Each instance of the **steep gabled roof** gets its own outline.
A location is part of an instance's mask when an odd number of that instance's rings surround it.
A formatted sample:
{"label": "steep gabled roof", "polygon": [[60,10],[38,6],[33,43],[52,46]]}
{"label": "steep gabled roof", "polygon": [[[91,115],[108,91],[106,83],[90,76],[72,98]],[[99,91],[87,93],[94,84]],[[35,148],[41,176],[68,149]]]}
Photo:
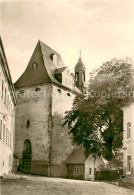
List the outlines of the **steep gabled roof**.
{"label": "steep gabled roof", "polygon": [[[56,71],[59,72],[61,72],[65,70],[66,68],[59,53],[58,53],[42,42],[40,41],[38,41],[38,43],[30,60],[28,65],[26,69],[19,79],[17,80],[15,84],[15,88],[25,87],[35,85],[37,84],[50,83],[52,82],[61,86],[69,89],[77,93],[81,93],[79,89],[75,86],[72,88],[65,86],[59,82],[58,82],[54,76]],[[37,62],[38,64],[38,60],[40,65],[38,70],[36,71],[32,71],[32,65],[37,58]],[[58,65],[57,63],[57,65],[53,63],[52,56],[56,53]]]}
{"label": "steep gabled roof", "polygon": [[84,164],[87,159],[86,155],[85,154],[85,149],[81,148],[77,148],[76,150],[72,152],[72,153],[66,161],[66,164]]}
{"label": "steep gabled roof", "polygon": [[[15,83],[15,88],[18,88],[32,86],[38,84],[47,83],[51,82],[51,79],[47,71],[46,66],[45,66],[43,57],[40,44],[40,40],[37,44],[33,53],[27,67],[26,68],[26,69],[22,75],[20,77]],[[35,62],[38,64],[37,69],[33,71],[32,67]]]}

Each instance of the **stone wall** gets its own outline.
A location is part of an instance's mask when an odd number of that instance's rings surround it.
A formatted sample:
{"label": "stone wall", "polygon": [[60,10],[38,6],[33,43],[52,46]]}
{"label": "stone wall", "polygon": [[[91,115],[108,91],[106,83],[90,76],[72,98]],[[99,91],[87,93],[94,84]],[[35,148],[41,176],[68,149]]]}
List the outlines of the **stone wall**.
{"label": "stone wall", "polygon": [[[55,177],[67,177],[67,172],[65,162],[69,155],[71,154],[75,147],[72,143],[71,136],[68,134],[69,132],[68,128],[63,126],[65,111],[70,110],[75,96],[76,95],[65,89],[52,84],[41,84],[43,85],[38,85],[30,87],[21,88],[17,90],[18,98],[18,106],[16,110],[16,126],[15,149],[15,154],[21,161],[22,157],[23,148],[24,142],[27,138],[31,141],[32,147],[32,157],[31,172],[47,175]],[[30,121],[30,125],[31,126],[27,127],[27,123],[28,119]]]}
{"label": "stone wall", "polygon": [[[28,139],[31,141],[32,149],[32,163],[31,172],[37,172],[46,175],[48,175],[49,158],[50,150],[49,126],[51,101],[51,88],[52,90],[51,84],[46,84],[42,85],[38,85],[27,88],[22,88],[18,90],[17,89],[18,97],[18,104],[19,104],[16,110],[16,126],[15,147],[15,155],[20,159],[22,158],[23,146],[25,140]],[[30,125],[31,126],[27,127],[27,123],[28,119],[30,121]],[[40,88],[40,91],[34,91],[38,89],[39,90]]]}
{"label": "stone wall", "polygon": [[53,86],[52,108],[52,129],[51,150],[52,170],[52,176],[66,177],[67,174],[66,169],[65,161],[75,148],[75,147],[72,143],[71,136],[68,134],[69,132],[68,128],[65,126],[63,127],[65,112],[71,109],[72,108],[72,104],[75,96],[76,95],[62,88],[56,87],[58,86]]}

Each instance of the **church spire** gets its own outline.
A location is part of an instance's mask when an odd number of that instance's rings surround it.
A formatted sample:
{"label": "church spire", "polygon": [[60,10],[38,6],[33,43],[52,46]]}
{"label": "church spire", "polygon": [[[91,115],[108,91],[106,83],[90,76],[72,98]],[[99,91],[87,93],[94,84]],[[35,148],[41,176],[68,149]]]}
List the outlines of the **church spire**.
{"label": "church spire", "polygon": [[75,67],[76,68],[80,67],[85,69],[85,66],[83,62],[82,61],[82,57],[81,56],[82,50],[80,49],[79,55],[80,55],[77,63]]}
{"label": "church spire", "polygon": [[80,90],[81,91],[83,92],[81,93],[85,93],[85,73],[86,69],[84,63],[82,62],[81,53],[81,48],[79,54],[80,55],[77,63],[75,66],[75,73],[76,85]]}

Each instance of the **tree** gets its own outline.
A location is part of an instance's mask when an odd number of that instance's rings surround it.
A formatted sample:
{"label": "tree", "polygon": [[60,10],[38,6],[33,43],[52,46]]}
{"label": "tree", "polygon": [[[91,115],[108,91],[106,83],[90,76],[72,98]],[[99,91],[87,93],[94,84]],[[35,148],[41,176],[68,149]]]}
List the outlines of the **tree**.
{"label": "tree", "polygon": [[128,101],[132,98],[134,86],[133,77],[134,73],[133,62],[129,57],[124,59],[113,59],[104,63],[99,69],[92,73],[89,81],[88,90],[87,96],[80,95],[76,96],[74,101],[72,110],[66,112],[64,125],[67,125],[72,135],[73,142],[79,145],[83,144],[86,149],[87,154],[91,153],[95,153],[104,157],[105,159],[110,160],[115,159],[115,158],[122,146],[123,128],[123,114],[120,108]]}

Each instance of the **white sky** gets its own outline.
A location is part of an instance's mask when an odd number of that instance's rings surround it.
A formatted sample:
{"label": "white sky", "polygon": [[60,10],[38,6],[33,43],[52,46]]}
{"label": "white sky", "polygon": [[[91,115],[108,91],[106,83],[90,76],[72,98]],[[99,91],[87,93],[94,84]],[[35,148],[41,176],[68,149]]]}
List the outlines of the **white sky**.
{"label": "white sky", "polygon": [[35,47],[39,39],[55,50],[60,53],[65,65],[69,67],[72,72],[79,56],[79,50],[82,49],[82,58],[88,73],[95,68],[99,67],[104,62],[114,57],[125,57],[127,56],[134,57],[134,0],[92,0],[44,0],[24,1],[20,0],[16,1],[11,0],[6,2],[6,0],[1,2],[1,33],[4,46],[9,66],[13,80],[14,82],[22,74],[28,63]]}

